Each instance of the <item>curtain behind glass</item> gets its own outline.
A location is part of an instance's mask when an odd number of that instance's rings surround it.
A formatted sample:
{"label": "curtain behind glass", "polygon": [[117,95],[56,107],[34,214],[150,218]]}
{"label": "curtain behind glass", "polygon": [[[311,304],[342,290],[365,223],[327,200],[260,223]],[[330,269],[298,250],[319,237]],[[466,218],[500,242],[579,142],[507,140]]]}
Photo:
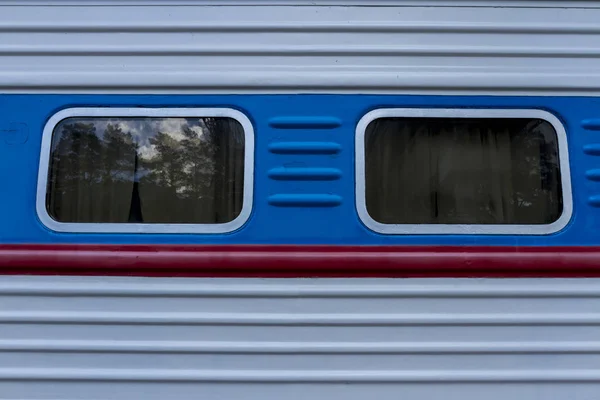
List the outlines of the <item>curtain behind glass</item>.
{"label": "curtain behind glass", "polygon": [[365,135],[366,163],[366,201],[368,211],[372,218],[383,223],[414,224],[541,224],[554,222],[562,213],[562,202],[556,133],[549,123],[538,120],[520,120],[486,119],[474,120],[454,119],[384,118],[370,124]]}

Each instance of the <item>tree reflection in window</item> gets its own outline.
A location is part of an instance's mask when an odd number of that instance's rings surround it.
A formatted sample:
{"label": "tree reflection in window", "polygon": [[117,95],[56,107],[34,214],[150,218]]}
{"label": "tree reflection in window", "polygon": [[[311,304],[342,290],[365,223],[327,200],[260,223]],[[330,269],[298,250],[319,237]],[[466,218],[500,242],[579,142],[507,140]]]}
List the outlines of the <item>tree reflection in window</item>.
{"label": "tree reflection in window", "polygon": [[241,124],[232,118],[218,117],[190,118],[80,118],[66,118],[55,127],[52,141],[46,202],[49,215],[59,222],[108,223],[221,223],[232,221],[240,214],[243,202],[244,150],[244,133]]}

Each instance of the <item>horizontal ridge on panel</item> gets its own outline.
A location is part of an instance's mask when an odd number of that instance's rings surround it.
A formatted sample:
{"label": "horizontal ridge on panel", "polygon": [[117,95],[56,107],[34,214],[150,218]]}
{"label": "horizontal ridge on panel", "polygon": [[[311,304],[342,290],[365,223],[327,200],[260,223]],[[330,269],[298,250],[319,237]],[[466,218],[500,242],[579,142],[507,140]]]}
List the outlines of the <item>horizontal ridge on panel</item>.
{"label": "horizontal ridge on panel", "polygon": [[278,117],[271,118],[268,122],[270,127],[277,129],[334,129],[340,127],[342,124],[341,120],[335,117],[323,116],[292,116]]}
{"label": "horizontal ridge on panel", "polygon": [[600,370],[513,370],[399,370],[395,371],[361,370],[249,370],[197,370],[153,369],[139,368],[135,369],[65,368],[0,368],[0,380],[39,381],[94,381],[117,382],[125,381],[132,382],[206,382],[217,383],[222,382],[317,383],[380,382],[433,382],[545,382],[549,383],[564,382],[591,382],[600,383]]}
{"label": "horizontal ridge on panel", "polygon": [[[158,283],[145,281],[141,282],[126,282],[131,278],[103,277],[103,281],[91,282],[71,281],[73,277],[61,277],[60,281],[50,280],[46,282],[23,282],[5,275],[0,283],[0,296],[47,296],[68,298],[73,296],[91,298],[106,296],[120,298],[126,297],[157,298],[165,297],[174,298],[296,298],[300,296],[304,298],[334,299],[339,298],[363,298],[391,299],[396,298],[419,299],[437,298],[452,299],[481,299],[510,298],[519,299],[542,298],[546,299],[593,298],[600,298],[600,287],[596,284],[587,284],[586,280],[580,280],[576,283],[566,283],[555,285],[525,278],[514,279],[504,278],[505,285],[501,286],[479,281],[477,286],[464,285],[460,286],[445,284],[415,284],[404,286],[396,286],[390,283],[386,284],[346,282],[342,284],[320,284],[316,285],[293,283],[284,278],[273,280],[271,284],[261,282],[241,283],[238,279],[222,278],[216,283],[188,281],[176,283],[162,281]],[[252,278],[239,278],[247,281]]]}
{"label": "horizontal ridge on panel", "polygon": [[276,154],[327,154],[327,155],[340,153],[341,149],[341,145],[339,143],[331,142],[275,142],[268,145],[268,147],[270,152]]}
{"label": "horizontal ridge on panel", "polygon": [[[124,244],[120,245],[62,244],[14,244],[0,246],[0,275],[67,275],[209,277],[317,277],[446,277],[498,277],[507,278],[560,277],[565,278],[600,277],[600,247],[562,246],[520,246],[518,253],[513,246],[376,246],[281,245],[174,245]],[[274,194],[267,201],[274,206],[307,207],[334,207],[342,204],[341,196],[330,194]],[[574,292],[559,290],[556,296],[579,296]],[[469,296],[481,296],[482,291],[475,291],[471,287]],[[596,296],[597,291],[587,292],[587,296]],[[427,297],[434,296],[433,291],[427,290]],[[129,295],[136,295],[129,288]],[[501,293],[514,293],[510,290]]]}
{"label": "horizontal ridge on panel", "polygon": [[285,167],[277,167],[269,170],[268,175],[272,180],[326,180],[328,181],[340,179],[342,175],[342,171],[336,168],[298,167],[287,168]]}
{"label": "horizontal ridge on panel", "polygon": [[276,206],[287,207],[332,207],[339,206],[342,202],[342,197],[337,195],[325,194],[276,194],[269,196],[268,200],[269,204]]}
{"label": "horizontal ridge on panel", "polygon": [[588,144],[583,147],[584,154],[585,153],[589,155],[600,155],[600,143],[596,143],[598,144]]}
{"label": "horizontal ridge on panel", "polygon": [[594,195],[588,197],[588,204],[594,207],[600,207],[600,195]]}
{"label": "horizontal ridge on panel", "polygon": [[589,130],[596,131],[600,130],[600,118],[589,118],[591,119],[586,119],[581,121],[581,125],[584,129]]}
{"label": "horizontal ridge on panel", "polygon": [[525,68],[514,72],[469,70],[447,67],[443,70],[422,67],[416,68],[383,68],[375,72],[361,67],[349,68],[339,71],[318,67],[310,71],[294,69],[284,65],[273,71],[252,68],[242,71],[231,71],[224,75],[221,71],[208,68],[192,70],[182,70],[175,74],[166,75],[159,71],[135,69],[113,70],[92,65],[83,70],[72,71],[52,70],[33,71],[7,68],[0,70],[0,90],[10,90],[21,88],[40,90],[49,89],[79,91],[92,89],[113,90],[119,89],[168,91],[175,88],[179,91],[222,89],[246,91],[259,88],[287,92],[291,90],[325,90],[337,92],[353,92],[358,89],[389,93],[399,90],[465,90],[474,91],[501,90],[505,92],[544,91],[570,92],[575,91],[589,93],[600,90],[600,74],[591,70],[566,75],[558,71],[534,71]]}
{"label": "horizontal ridge on panel", "polygon": [[600,47],[546,47],[522,46],[518,47],[500,46],[462,46],[404,45],[341,46],[331,45],[301,45],[265,46],[255,47],[249,46],[237,47],[231,46],[227,47],[210,45],[198,46],[185,45],[153,46],[139,44],[131,45],[57,45],[53,46],[43,45],[0,45],[0,56],[108,56],[113,55],[144,56],[163,56],[167,55],[176,56],[255,56],[349,56],[353,57],[366,56],[428,56],[451,57],[483,57],[512,58],[516,56],[535,58],[554,58],[558,57],[593,58],[600,56]]}
{"label": "horizontal ridge on panel", "polygon": [[600,181],[600,169],[590,169],[592,170],[587,170],[585,174],[586,178],[593,181]]}
{"label": "horizontal ridge on panel", "polygon": [[249,325],[272,326],[466,326],[501,326],[505,325],[518,326],[547,326],[600,325],[600,313],[555,313],[551,314],[531,313],[494,314],[470,313],[433,313],[421,314],[417,313],[389,314],[344,314],[318,313],[298,314],[276,313],[221,313],[187,312],[93,312],[53,311],[0,312],[0,323],[80,324],[171,325],[193,325],[242,326]]}
{"label": "horizontal ridge on panel", "polygon": [[196,354],[305,354],[311,355],[328,354],[471,354],[479,355],[492,354],[600,354],[600,342],[596,341],[577,342],[571,341],[556,342],[552,341],[533,342],[418,342],[279,342],[239,341],[155,341],[136,340],[132,341],[114,340],[16,340],[0,340],[0,351],[17,352],[26,352],[101,353]]}
{"label": "horizontal ridge on panel", "polygon": [[419,22],[383,22],[379,23],[363,22],[349,23],[329,22],[312,23],[282,22],[277,23],[258,21],[251,23],[245,22],[235,23],[204,23],[200,21],[173,23],[162,21],[150,24],[142,20],[141,22],[118,22],[110,21],[83,23],[45,21],[38,24],[22,22],[9,22],[0,24],[0,32],[13,32],[26,33],[51,32],[65,33],[70,32],[85,33],[104,32],[108,33],[137,32],[143,33],[148,32],[213,32],[217,33],[226,32],[299,32],[312,33],[331,32],[350,33],[354,32],[375,33],[465,33],[558,34],[600,34],[600,27],[592,24],[551,24],[535,23],[527,24],[519,23],[469,22],[441,22],[433,23],[425,21]]}

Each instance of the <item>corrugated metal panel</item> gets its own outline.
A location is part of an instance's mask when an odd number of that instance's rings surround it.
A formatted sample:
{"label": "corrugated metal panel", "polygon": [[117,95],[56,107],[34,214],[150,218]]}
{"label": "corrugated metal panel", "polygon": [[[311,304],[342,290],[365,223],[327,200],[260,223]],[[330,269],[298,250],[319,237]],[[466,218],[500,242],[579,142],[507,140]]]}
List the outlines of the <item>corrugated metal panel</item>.
{"label": "corrugated metal panel", "polygon": [[562,7],[594,8],[599,7],[598,0],[0,0],[0,4],[13,5],[103,5],[113,6],[118,5],[188,5],[211,6],[252,5],[295,6],[375,6],[379,7],[392,6],[456,6],[483,7],[535,7],[539,8]]}
{"label": "corrugated metal panel", "polygon": [[600,280],[555,280],[397,279],[349,280],[189,279],[5,277],[0,282],[0,399],[281,399],[463,399],[597,399],[600,388]]}
{"label": "corrugated metal panel", "polygon": [[[0,91],[41,91],[202,92],[286,91],[291,92],[432,92],[597,93],[600,89],[600,15],[599,2],[589,1],[490,2],[472,1],[453,7],[434,1],[425,2],[387,1],[368,6],[363,2],[308,2],[296,1],[178,2],[168,5],[163,2],[69,1],[0,2]],[[325,4],[352,4],[343,7]]]}

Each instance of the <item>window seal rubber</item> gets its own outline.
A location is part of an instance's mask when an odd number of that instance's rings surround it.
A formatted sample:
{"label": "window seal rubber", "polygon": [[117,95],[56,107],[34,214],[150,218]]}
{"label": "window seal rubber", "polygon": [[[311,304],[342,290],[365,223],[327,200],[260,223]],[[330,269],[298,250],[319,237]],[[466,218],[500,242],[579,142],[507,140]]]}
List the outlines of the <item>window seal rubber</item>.
{"label": "window seal rubber", "polygon": [[[41,223],[50,230],[58,232],[77,233],[122,233],[145,234],[220,234],[232,232],[239,229],[246,223],[250,216],[253,204],[254,174],[254,130],[251,121],[243,112],[230,108],[151,108],[89,107],[64,109],[51,116],[43,128],[38,175],[36,197],[36,213]],[[219,224],[187,224],[175,223],[171,224],[145,223],[94,223],[60,222],[51,217],[46,207],[47,186],[49,173],[52,139],[55,127],[63,120],[72,117],[106,118],[115,117],[185,118],[222,117],[232,118],[240,123],[243,129],[245,141],[244,148],[244,180],[242,208],[238,216],[231,221]]]}
{"label": "window seal rubber", "polygon": [[[569,224],[573,214],[573,203],[567,135],[564,126],[557,117],[549,112],[538,109],[504,109],[492,108],[488,109],[438,108],[380,108],[371,111],[364,115],[358,122],[355,133],[355,204],[359,219],[369,229],[377,233],[389,235],[547,235],[559,232]],[[559,164],[559,170],[561,178],[563,207],[562,212],[557,220],[549,224],[387,224],[376,221],[369,215],[366,203],[365,158],[365,136],[367,127],[372,121],[382,118],[403,118],[492,118],[497,119],[501,118],[512,119],[523,118],[540,119],[546,121],[555,129],[557,137]]]}

